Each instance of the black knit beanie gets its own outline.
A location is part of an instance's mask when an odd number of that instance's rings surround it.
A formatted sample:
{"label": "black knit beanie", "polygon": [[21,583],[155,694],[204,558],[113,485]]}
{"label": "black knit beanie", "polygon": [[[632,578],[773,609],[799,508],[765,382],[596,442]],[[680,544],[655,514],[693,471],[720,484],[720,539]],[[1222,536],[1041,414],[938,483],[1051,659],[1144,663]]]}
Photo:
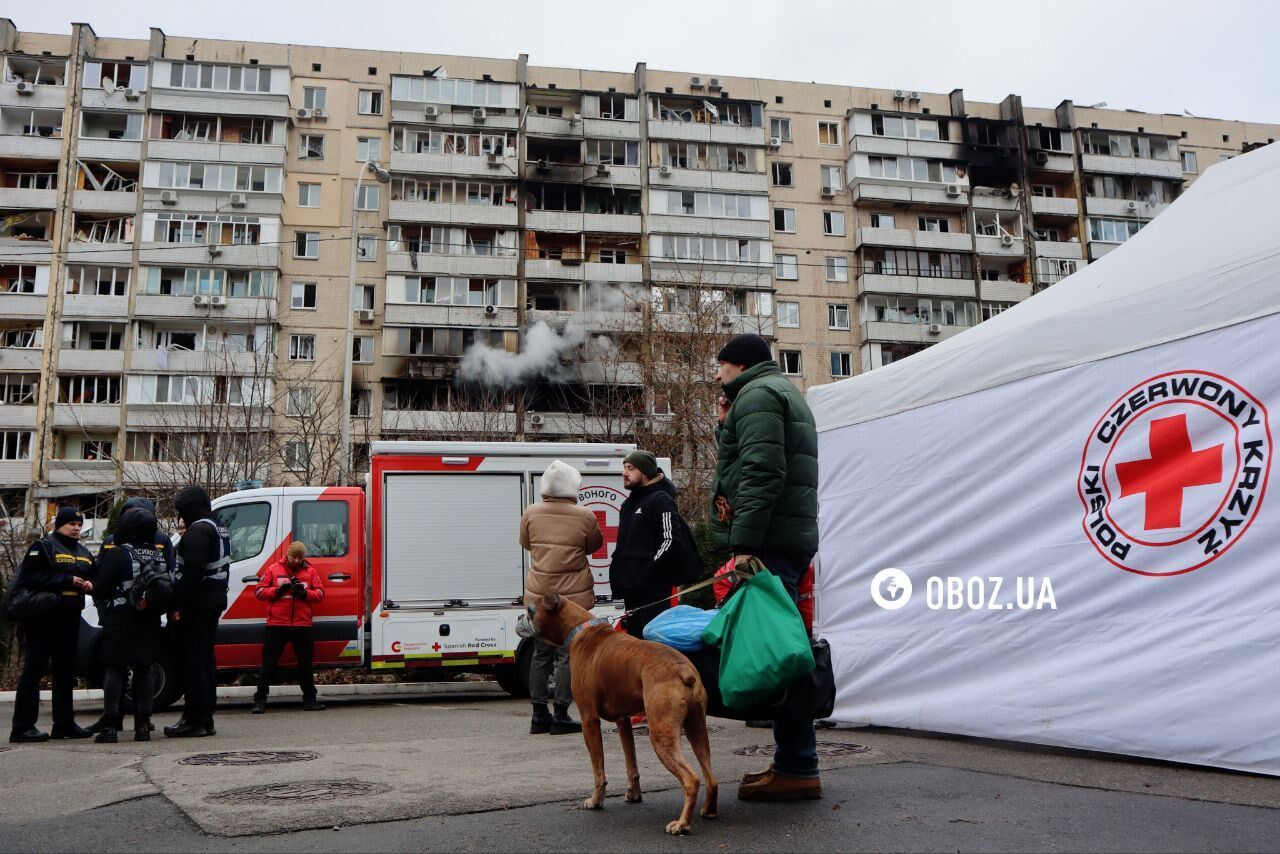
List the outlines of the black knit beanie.
{"label": "black knit beanie", "polygon": [[629,463],[644,474],[648,478],[653,478],[660,472],[656,457],[653,453],[643,450],[637,449],[626,456],[624,462]]}
{"label": "black knit beanie", "polygon": [[54,526],[55,531],[68,524],[75,522],[84,523],[84,517],[76,507],[64,506],[58,509],[55,519]]}
{"label": "black knit beanie", "polygon": [[750,368],[758,364],[772,360],[773,356],[769,345],[761,336],[751,333],[735,335],[720,351],[717,357],[718,361]]}

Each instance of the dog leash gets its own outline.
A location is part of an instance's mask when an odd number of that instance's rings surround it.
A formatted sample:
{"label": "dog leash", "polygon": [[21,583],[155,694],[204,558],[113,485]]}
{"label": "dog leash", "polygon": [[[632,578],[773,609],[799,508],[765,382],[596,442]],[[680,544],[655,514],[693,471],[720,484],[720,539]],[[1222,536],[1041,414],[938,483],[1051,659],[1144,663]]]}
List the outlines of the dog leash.
{"label": "dog leash", "polygon": [[[674,593],[649,603],[625,611],[621,614],[606,618],[616,623],[635,613],[661,604],[672,598],[678,598],[713,584],[725,576],[713,575],[709,578],[678,590]],[[743,566],[748,567],[753,567],[751,573],[736,567],[729,573],[743,580],[749,580],[764,565],[758,558],[754,558]]]}

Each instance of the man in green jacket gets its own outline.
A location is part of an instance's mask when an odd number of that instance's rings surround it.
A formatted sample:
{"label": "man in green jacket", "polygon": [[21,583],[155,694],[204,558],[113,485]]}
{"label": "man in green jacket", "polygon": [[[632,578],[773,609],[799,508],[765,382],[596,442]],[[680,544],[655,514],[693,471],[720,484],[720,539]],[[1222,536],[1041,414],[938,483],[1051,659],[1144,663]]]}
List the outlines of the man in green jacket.
{"label": "man in green jacket", "polygon": [[[783,376],[767,342],[758,335],[744,334],[733,337],[718,355],[719,367],[716,378],[723,386],[718,433],[718,460],[712,489],[716,539],[733,553],[737,568],[755,559],[777,575],[794,600],[800,583],[817,550],[817,436],[814,418],[798,389]],[[776,745],[774,763],[764,772],[744,776],[738,797],[751,801],[797,800],[821,797],[813,723],[779,720],[773,726]]]}

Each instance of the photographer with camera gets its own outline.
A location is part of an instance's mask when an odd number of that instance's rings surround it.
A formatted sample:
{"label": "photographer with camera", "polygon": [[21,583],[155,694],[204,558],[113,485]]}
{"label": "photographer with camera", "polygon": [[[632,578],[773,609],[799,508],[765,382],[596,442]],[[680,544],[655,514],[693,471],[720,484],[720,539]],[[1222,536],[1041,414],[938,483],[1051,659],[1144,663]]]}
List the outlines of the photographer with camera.
{"label": "photographer with camera", "polygon": [[312,606],[325,598],[320,576],[305,559],[306,547],[302,542],[292,542],[283,559],[267,567],[260,576],[255,592],[257,599],[268,603],[266,635],[263,647],[263,658],[252,712],[256,714],[265,713],[267,696],[285,645],[291,643],[297,662],[299,679],[306,711],[319,711],[325,708],[317,699],[313,670]]}

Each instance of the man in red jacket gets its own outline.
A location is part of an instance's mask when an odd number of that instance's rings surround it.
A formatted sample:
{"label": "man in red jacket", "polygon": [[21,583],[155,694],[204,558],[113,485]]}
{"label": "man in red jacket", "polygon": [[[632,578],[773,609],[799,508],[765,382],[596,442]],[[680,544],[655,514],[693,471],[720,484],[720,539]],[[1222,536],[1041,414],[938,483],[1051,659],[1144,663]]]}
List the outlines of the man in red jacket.
{"label": "man in red jacket", "polygon": [[262,664],[254,699],[253,714],[265,713],[269,687],[286,644],[292,644],[297,663],[305,711],[321,711],[326,707],[318,702],[313,670],[312,606],[325,598],[320,576],[305,559],[306,547],[302,542],[292,542],[284,559],[269,566],[260,575],[255,594],[258,599],[267,603],[268,612]]}

